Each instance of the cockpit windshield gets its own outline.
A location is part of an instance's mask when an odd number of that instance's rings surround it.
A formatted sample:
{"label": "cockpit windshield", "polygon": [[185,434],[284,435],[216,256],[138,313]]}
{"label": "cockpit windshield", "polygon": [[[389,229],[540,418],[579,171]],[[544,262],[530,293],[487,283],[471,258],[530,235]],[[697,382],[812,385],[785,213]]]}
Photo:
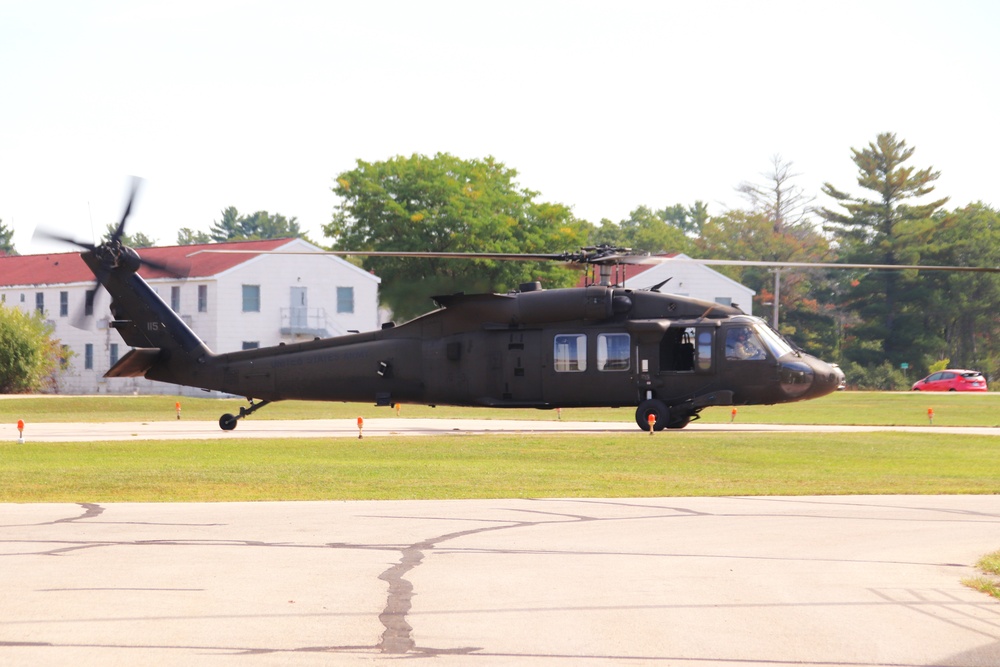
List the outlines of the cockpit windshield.
{"label": "cockpit windshield", "polygon": [[765,322],[759,318],[755,318],[755,329],[757,333],[767,346],[773,356],[777,358],[794,352],[794,350],[785,339]]}

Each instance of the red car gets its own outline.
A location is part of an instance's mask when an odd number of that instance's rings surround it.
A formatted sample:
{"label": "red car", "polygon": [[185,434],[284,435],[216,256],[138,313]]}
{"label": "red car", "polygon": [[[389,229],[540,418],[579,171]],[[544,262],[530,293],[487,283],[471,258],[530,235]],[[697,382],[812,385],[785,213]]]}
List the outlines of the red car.
{"label": "red car", "polygon": [[942,371],[936,372],[913,384],[912,391],[987,391],[987,382],[981,372],[968,370],[949,369]]}

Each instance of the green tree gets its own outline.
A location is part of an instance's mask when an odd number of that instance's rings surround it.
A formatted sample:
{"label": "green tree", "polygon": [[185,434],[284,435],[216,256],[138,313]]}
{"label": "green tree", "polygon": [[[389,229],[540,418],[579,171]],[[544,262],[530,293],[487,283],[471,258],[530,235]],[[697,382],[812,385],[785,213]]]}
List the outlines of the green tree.
{"label": "green tree", "polygon": [[13,230],[9,229],[0,218],[0,255],[16,255],[18,254],[12,242]]}
{"label": "green tree", "polygon": [[0,303],[0,394],[36,392],[47,388],[47,383],[54,375],[60,363],[61,345],[50,338],[54,327],[46,322],[40,312],[29,313],[16,308],[8,308]]}
{"label": "green tree", "polygon": [[[138,249],[154,247],[157,245],[157,241],[141,232],[130,235],[124,233],[120,238],[121,243],[126,246]],[[102,239],[105,243],[112,238],[116,230],[117,225],[109,223],[106,229],[106,233]]]}
{"label": "green tree", "polygon": [[[919,291],[924,308],[921,325],[936,346],[927,362],[949,358],[954,367],[979,369],[993,379],[1000,379],[1000,312],[990,305],[1000,303],[1000,274],[949,272],[927,272],[920,274]],[[925,225],[920,239],[925,245],[921,259],[930,264],[993,267],[1000,266],[1000,212],[980,202],[949,212],[938,211]]]}
{"label": "green tree", "polygon": [[657,211],[656,215],[668,225],[679,229],[688,236],[695,237],[699,236],[703,227],[709,219],[707,204],[699,200],[689,207],[685,207],[681,204],[676,204]]}
{"label": "green tree", "polygon": [[591,235],[591,243],[598,245],[608,245],[629,248],[636,252],[659,254],[670,252],[690,252],[694,244],[685,232],[695,229],[697,224],[691,214],[701,203],[696,201],[695,207],[689,209],[679,204],[655,212],[646,206],[640,206],[633,210],[628,218],[616,224],[607,219],[603,219],[600,226],[594,229]]}
{"label": "green tree", "polygon": [[207,244],[212,242],[212,238],[208,233],[201,231],[195,231],[190,228],[184,227],[179,230],[176,243],[179,245],[184,245]]}
{"label": "green tree", "polygon": [[271,214],[264,210],[248,215],[240,215],[236,207],[230,206],[223,210],[221,220],[214,222],[207,237],[216,242],[224,242],[233,241],[306,237],[300,228],[296,217],[288,218],[280,214]]}
{"label": "green tree", "polygon": [[[566,205],[536,201],[538,193],[521,187],[516,181],[517,172],[492,158],[464,160],[443,152],[431,157],[415,154],[409,157],[398,156],[382,162],[357,161],[357,168],[338,174],[333,191],[340,198],[331,223],[323,227],[325,235],[335,240],[335,247],[342,250],[531,253],[550,253],[576,250],[586,239],[588,224],[576,219]],[[382,299],[401,320],[427,311],[427,296],[444,293],[513,289],[520,283],[540,279],[550,288],[574,283],[578,274],[552,263],[390,258],[365,258],[362,265],[382,277]]]}
{"label": "green tree", "polygon": [[[905,164],[915,151],[892,133],[882,133],[863,150],[852,149],[853,159],[858,168],[858,185],[876,194],[874,198],[855,197],[826,183],[821,190],[844,210],[821,208],[817,212],[826,222],[826,229],[834,235],[842,259],[853,263],[910,264],[919,263],[921,252],[920,233],[930,218],[948,199],[944,198],[921,204],[915,201],[934,191],[933,183],[941,174],[929,168],[918,170]],[[844,349],[849,358],[865,366],[877,365],[887,358],[894,366],[904,361],[918,364],[935,344],[921,324],[920,291],[916,276],[895,271],[868,273],[852,283],[846,294],[848,306],[860,316],[860,323],[852,329],[852,340],[865,343],[878,342],[877,350],[870,345],[857,345]]]}
{"label": "green tree", "polygon": [[644,206],[640,206],[631,212],[629,218],[620,222],[619,226],[628,242],[629,247],[638,252],[648,252],[652,254],[660,254],[668,252],[690,252],[691,244],[681,227],[668,224],[662,216]]}

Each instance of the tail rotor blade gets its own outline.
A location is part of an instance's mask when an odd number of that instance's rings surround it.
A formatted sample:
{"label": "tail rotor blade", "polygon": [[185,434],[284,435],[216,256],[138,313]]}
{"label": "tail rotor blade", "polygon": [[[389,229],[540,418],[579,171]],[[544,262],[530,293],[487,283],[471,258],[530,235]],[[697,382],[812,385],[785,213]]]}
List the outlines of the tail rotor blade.
{"label": "tail rotor blade", "polygon": [[111,242],[115,242],[121,239],[124,234],[125,226],[129,216],[139,188],[142,179],[133,176],[129,196],[120,221],[115,230],[110,240]]}

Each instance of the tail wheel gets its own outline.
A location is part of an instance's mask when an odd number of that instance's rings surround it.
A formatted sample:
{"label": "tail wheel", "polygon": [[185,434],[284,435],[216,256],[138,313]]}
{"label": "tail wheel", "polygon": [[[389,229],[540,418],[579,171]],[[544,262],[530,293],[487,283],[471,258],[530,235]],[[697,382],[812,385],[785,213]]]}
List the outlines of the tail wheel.
{"label": "tail wheel", "polygon": [[229,431],[233,430],[237,427],[238,419],[233,415],[228,413],[221,416],[219,422],[220,427],[222,430]]}
{"label": "tail wheel", "polygon": [[648,399],[640,403],[636,411],[636,422],[640,429],[647,431],[649,430],[649,417],[652,416],[656,419],[653,427],[654,431],[660,431],[668,426],[669,414],[669,408],[664,402],[658,399]]}

